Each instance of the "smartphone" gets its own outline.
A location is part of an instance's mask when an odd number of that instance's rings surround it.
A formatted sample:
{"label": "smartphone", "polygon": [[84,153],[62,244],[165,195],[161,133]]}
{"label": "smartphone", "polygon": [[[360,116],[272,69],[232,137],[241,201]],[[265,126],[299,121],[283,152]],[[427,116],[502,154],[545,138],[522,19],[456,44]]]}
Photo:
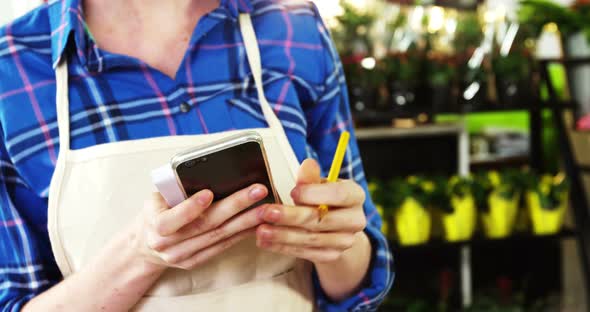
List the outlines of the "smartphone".
{"label": "smartphone", "polygon": [[256,183],[265,185],[268,190],[268,195],[263,199],[250,207],[254,207],[267,203],[278,203],[278,198],[271,177],[262,138],[258,133],[248,131],[180,153],[172,157],[171,164],[179,184],[186,198],[202,190],[209,189],[214,193],[214,201],[219,201],[242,189],[246,188]]}

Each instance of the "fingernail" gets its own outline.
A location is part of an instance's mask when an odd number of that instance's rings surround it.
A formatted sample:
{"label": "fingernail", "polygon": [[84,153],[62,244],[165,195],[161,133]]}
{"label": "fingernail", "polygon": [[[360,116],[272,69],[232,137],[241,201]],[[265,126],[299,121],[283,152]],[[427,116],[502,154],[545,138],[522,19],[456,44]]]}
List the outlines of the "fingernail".
{"label": "fingernail", "polygon": [[269,230],[260,230],[259,232],[259,236],[262,241],[270,241],[272,238],[272,232]]}
{"label": "fingernail", "polygon": [[249,192],[249,195],[251,199],[255,199],[254,200],[263,198],[266,195],[262,187],[258,186],[254,186]]}
{"label": "fingernail", "polygon": [[279,210],[277,209],[273,209],[268,212],[267,212],[265,220],[271,222],[275,222],[279,221],[281,214]]}
{"label": "fingernail", "polygon": [[298,198],[300,193],[300,189],[297,187],[296,187],[291,191],[290,195],[292,198],[293,199],[294,199]]}
{"label": "fingernail", "polygon": [[207,205],[211,202],[212,198],[212,194],[211,192],[207,190],[203,190],[197,194],[197,201],[202,205]]}
{"label": "fingernail", "polygon": [[263,216],[266,210],[266,206],[261,206],[256,209],[258,209],[257,212],[257,218],[260,220],[264,219],[263,218]]}

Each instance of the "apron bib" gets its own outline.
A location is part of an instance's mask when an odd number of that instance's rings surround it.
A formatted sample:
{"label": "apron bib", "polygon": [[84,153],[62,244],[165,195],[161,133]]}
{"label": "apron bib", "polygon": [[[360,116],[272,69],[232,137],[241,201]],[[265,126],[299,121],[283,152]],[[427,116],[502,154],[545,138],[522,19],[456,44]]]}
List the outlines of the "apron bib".
{"label": "apron bib", "polygon": [[[263,139],[274,184],[281,201],[289,205],[293,204],[290,193],[296,182],[296,175],[299,164],[279,120],[266,100],[262,86],[260,54],[250,16],[242,13],[239,19],[247,56],[254,78],[260,104],[269,128],[250,129],[211,134],[162,137],[109,143],[76,150],[70,150],[68,84],[68,68],[66,59],[57,67],[57,110],[60,144],[60,151],[55,171],[50,184],[48,211],[48,228],[52,249],[58,265],[65,278],[84,267],[114,235],[124,229],[142,210],[144,201],[155,189],[151,182],[150,171],[169,161],[174,154],[180,151],[245,131],[256,131]],[[144,311],[313,311],[314,302],[311,279],[311,263],[261,250],[256,247],[255,238],[250,238],[234,246],[205,264],[193,270],[168,269],[134,309]]]}

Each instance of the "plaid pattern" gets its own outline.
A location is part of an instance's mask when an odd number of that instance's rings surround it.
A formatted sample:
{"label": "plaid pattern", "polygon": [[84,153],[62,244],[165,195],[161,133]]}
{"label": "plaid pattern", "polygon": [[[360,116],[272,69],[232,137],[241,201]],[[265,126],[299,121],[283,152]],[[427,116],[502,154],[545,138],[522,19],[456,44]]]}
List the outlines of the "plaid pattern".
{"label": "plaid pattern", "polygon": [[[0,311],[16,311],[31,298],[59,281],[61,277],[52,256],[47,230],[47,200],[49,184],[60,149],[56,117],[54,67],[66,55],[69,62],[70,85],[71,143],[74,149],[112,142],[162,136],[206,133],[266,126],[258,101],[237,22],[239,12],[251,12],[259,39],[263,64],[263,80],[266,94],[283,125],[299,160],[309,157],[318,159],[323,169],[327,170],[340,133],[344,128],[353,131],[342,68],[326,28],[312,3],[300,0],[221,0],[220,6],[201,20],[191,39],[189,49],[174,79],[166,76],[137,59],[100,50],[86,30],[79,0],[58,0],[44,5],[0,30],[0,197]],[[393,281],[392,259],[386,240],[379,231],[381,220],[369,199],[364,207],[369,220],[367,232],[374,246],[372,267],[362,291],[341,303],[331,303],[317,286],[316,291],[319,308],[326,311],[373,311],[382,300]],[[354,179],[367,188],[356,142],[352,140],[340,176]],[[183,103],[191,108],[187,111],[179,109]]]}

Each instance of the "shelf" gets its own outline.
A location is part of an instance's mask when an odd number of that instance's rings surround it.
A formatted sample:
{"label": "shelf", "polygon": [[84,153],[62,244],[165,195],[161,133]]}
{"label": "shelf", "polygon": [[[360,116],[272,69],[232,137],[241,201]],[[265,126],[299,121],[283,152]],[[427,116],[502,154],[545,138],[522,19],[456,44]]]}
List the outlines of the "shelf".
{"label": "shelf", "polygon": [[401,246],[397,242],[389,241],[394,250],[416,250],[427,249],[454,248],[466,246],[491,245],[494,244],[513,244],[524,243],[533,240],[552,240],[573,238],[577,236],[576,230],[567,228],[556,234],[543,236],[539,236],[527,233],[518,233],[502,239],[491,239],[478,235],[475,236],[472,240],[461,242],[450,242],[434,239],[424,244],[411,246]]}
{"label": "shelf", "polygon": [[[430,0],[421,4],[424,5],[433,5],[440,6],[448,8],[454,8],[460,10],[473,11],[477,10],[478,5],[483,2],[480,0]],[[396,3],[402,5],[406,5],[415,6],[417,2],[409,0],[387,0],[392,3]]]}
{"label": "shelf", "polygon": [[544,65],[551,63],[560,63],[565,65],[566,66],[590,65],[590,58],[586,57],[584,58],[565,58],[557,59],[559,58],[543,59],[538,59],[538,62]]}
{"label": "shelf", "polygon": [[438,123],[434,124],[421,125],[411,128],[376,127],[376,128],[358,128],[355,133],[358,140],[369,140],[376,139],[397,138],[442,136],[451,135],[459,135],[464,129],[463,123]]}
{"label": "shelf", "polygon": [[470,157],[470,165],[475,166],[497,165],[504,164],[527,164],[530,160],[529,156],[522,155],[520,156],[511,156],[509,157],[499,156],[477,157],[479,158]]}

